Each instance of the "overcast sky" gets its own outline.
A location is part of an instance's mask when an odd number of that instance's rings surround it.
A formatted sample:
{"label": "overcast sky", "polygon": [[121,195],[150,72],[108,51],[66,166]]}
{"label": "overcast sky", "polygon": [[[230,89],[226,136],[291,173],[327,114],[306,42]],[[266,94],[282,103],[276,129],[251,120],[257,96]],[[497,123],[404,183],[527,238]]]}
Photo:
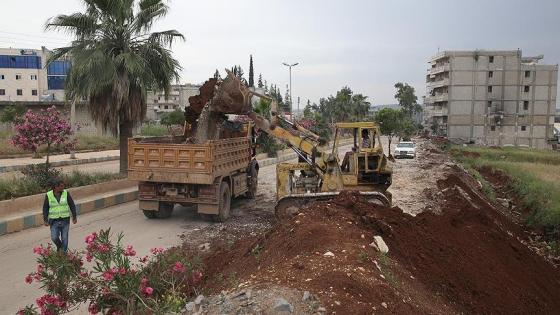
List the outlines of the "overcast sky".
{"label": "overcast sky", "polygon": [[[176,29],[185,35],[187,41],[173,45],[174,55],[183,67],[181,83],[200,83],[212,75],[217,67],[222,73],[224,68],[239,63],[248,75],[249,54],[253,55],[256,78],[260,72],[268,82],[280,86],[283,94],[288,80],[288,70],[281,62],[301,63],[293,69],[292,77],[294,102],[301,96],[302,108],[307,99],[315,102],[347,85],[357,92],[367,95],[374,104],[394,103],[394,82],[407,82],[415,87],[419,98],[425,94],[425,76],[428,58],[439,50],[468,49],[522,49],[524,55],[545,54],[544,63],[555,64],[560,63],[560,1],[474,0],[467,1],[421,0],[400,1],[332,0],[202,0],[196,1],[174,0],[169,2],[171,8],[168,16],[157,24],[156,29]],[[71,13],[83,9],[81,0],[2,0],[2,10],[0,14],[0,43],[1,47],[38,48],[43,45],[53,49],[66,41],[64,34],[43,31],[46,20],[54,15]]]}

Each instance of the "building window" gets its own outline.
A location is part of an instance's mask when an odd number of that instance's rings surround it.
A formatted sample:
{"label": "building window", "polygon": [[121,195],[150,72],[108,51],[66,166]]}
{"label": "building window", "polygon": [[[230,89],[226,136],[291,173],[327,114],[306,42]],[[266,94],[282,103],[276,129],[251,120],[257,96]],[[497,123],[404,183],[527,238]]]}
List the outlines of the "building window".
{"label": "building window", "polygon": [[491,78],[493,77],[493,71],[489,71],[488,73],[488,77]]}
{"label": "building window", "polygon": [[24,56],[4,55],[0,55],[0,68],[4,68],[35,69],[41,69],[41,57],[35,56]]}
{"label": "building window", "polygon": [[165,104],[164,109],[169,109],[168,105],[166,105]]}
{"label": "building window", "polygon": [[47,67],[47,84],[49,90],[64,90],[66,76],[71,67],[71,62],[64,60],[55,60],[50,63]]}
{"label": "building window", "polygon": [[5,78],[6,77],[2,74],[1,76],[0,74],[0,80],[4,80]]}
{"label": "building window", "polygon": [[31,80],[37,80],[37,75],[31,75]]}
{"label": "building window", "polygon": [[37,96],[37,91],[35,88],[33,91],[32,89],[32,94],[33,96]]}
{"label": "building window", "polygon": [[526,131],[526,126],[521,126],[521,131]]}
{"label": "building window", "polygon": [[525,78],[529,78],[530,76],[530,71],[525,71]]}
{"label": "building window", "polygon": [[487,91],[489,92],[487,93],[492,93],[492,88],[493,90],[492,86],[488,86]]}
{"label": "building window", "polygon": [[156,99],[154,99],[154,103],[157,104],[158,102],[158,100]]}
{"label": "building window", "polygon": [[20,74],[16,74],[16,80],[21,80],[21,76],[22,77]]}
{"label": "building window", "polygon": [[526,85],[524,87],[524,92],[528,93],[530,90],[530,86]]}
{"label": "building window", "polygon": [[487,105],[489,109],[492,105],[492,101],[488,101]]}
{"label": "building window", "polygon": [[494,61],[494,56],[489,56],[489,63],[493,63]]}
{"label": "building window", "polygon": [[0,89],[0,95],[5,95],[5,89]]}
{"label": "building window", "polygon": [[524,101],[523,104],[523,110],[528,110],[529,108],[529,101]]}
{"label": "building window", "polygon": [[23,94],[22,89],[17,89],[17,91],[16,91],[18,96],[22,96]]}
{"label": "building window", "polygon": [[491,131],[495,131],[496,130],[496,126],[491,126],[490,129]]}

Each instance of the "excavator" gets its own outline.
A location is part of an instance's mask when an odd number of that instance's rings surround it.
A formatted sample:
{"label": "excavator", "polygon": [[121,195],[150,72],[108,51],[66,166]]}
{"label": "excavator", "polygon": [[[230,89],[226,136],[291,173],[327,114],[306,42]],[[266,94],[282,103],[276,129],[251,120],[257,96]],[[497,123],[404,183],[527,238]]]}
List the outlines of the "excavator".
{"label": "excavator", "polygon": [[[195,124],[204,108],[214,114],[228,114],[245,115],[250,118],[259,129],[285,144],[298,155],[298,163],[277,163],[276,175],[277,179],[277,192],[276,215],[281,219],[292,216],[304,205],[311,201],[331,199],[344,190],[357,191],[372,203],[391,207],[391,194],[387,190],[392,182],[392,168],[383,152],[379,128],[374,122],[341,122],[335,124],[333,147],[328,149],[324,140],[316,134],[304,128],[296,122],[290,121],[278,112],[276,100],[247,88],[231,71],[226,70],[228,74],[224,80],[211,79],[210,87],[213,91],[212,97],[203,99],[199,96],[194,98],[186,114],[188,124]],[[254,97],[266,99],[271,102],[270,119],[266,119],[263,115],[256,113],[251,106]],[[350,147],[341,158],[339,150],[342,142],[351,142]]]}

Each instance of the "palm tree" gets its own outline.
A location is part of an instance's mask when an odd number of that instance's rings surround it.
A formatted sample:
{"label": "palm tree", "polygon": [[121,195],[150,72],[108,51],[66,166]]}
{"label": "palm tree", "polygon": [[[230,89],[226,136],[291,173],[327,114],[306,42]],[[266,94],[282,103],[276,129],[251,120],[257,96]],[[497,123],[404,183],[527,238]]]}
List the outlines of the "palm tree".
{"label": "palm tree", "polygon": [[46,25],[46,30],[58,30],[71,34],[74,40],[69,46],[55,49],[47,63],[63,57],[71,58],[72,66],[65,81],[66,99],[71,100],[85,99],[93,119],[115,135],[119,134],[120,150],[120,172],[126,174],[128,166],[127,139],[132,136],[132,128],[144,120],[146,113],[146,96],[148,90],[163,90],[167,98],[172,82],[179,79],[180,64],[172,56],[170,48],[174,40],[184,40],[184,36],[175,30],[149,33],[155,21],[165,16],[169,8],[162,0],[85,0],[85,13],[76,12],[70,15],[59,15],[50,19]]}

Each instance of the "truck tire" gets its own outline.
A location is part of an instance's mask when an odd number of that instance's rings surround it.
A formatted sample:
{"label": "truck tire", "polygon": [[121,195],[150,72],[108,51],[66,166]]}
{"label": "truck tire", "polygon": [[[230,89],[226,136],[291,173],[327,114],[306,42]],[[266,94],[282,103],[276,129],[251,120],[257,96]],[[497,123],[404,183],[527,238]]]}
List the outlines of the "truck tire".
{"label": "truck tire", "polygon": [[144,214],[146,218],[151,219],[155,219],[157,217],[157,213],[156,211],[148,210],[143,210],[143,214]]}
{"label": "truck tire", "polygon": [[248,190],[245,195],[247,198],[252,199],[256,198],[258,185],[258,170],[255,164],[252,164],[248,173],[248,176],[250,176],[250,178],[248,178]]}
{"label": "truck tire", "polygon": [[156,212],[156,214],[157,218],[162,219],[169,218],[171,215],[173,211],[174,205],[173,203],[165,202],[159,202],[159,211]]}
{"label": "truck tire", "polygon": [[228,219],[230,214],[231,200],[231,191],[229,186],[227,182],[223,181],[220,186],[219,205],[219,214],[215,215],[215,217],[216,221],[220,222],[224,222]]}

